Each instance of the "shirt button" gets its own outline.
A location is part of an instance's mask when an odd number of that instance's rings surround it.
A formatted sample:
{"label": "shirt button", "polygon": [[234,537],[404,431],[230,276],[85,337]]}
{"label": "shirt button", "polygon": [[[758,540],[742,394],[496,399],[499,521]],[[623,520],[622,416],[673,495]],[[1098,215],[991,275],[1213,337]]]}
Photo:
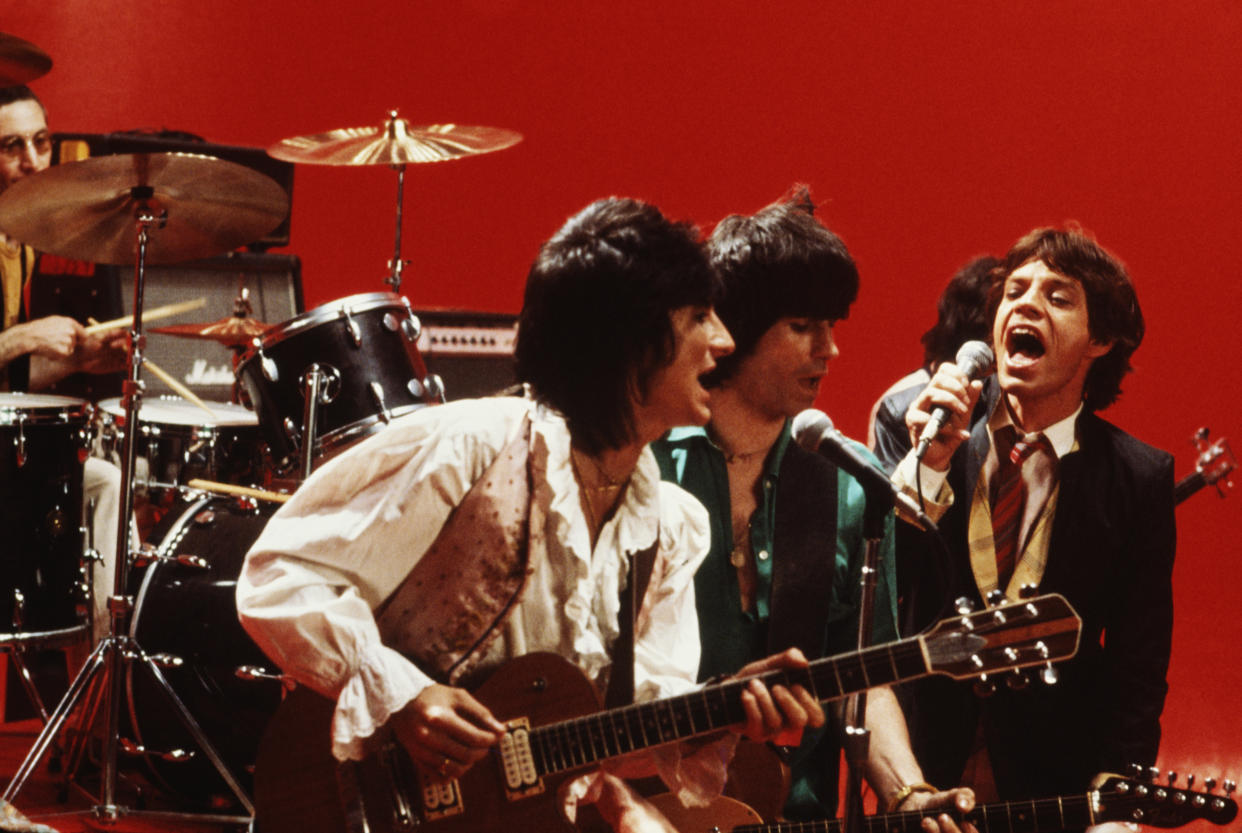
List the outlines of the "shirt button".
{"label": "shirt button", "polygon": [[769,558],[769,554],[767,550],[760,550],[757,554],[757,558],[761,561],[765,561]]}

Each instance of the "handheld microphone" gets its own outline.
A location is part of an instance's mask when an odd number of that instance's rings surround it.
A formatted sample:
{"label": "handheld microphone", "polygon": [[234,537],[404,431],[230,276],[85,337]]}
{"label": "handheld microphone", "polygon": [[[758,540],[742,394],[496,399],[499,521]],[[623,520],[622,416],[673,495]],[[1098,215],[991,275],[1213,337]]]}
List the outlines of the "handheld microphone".
{"label": "handheld microphone", "polygon": [[904,510],[915,517],[925,529],[935,529],[936,525],[921,509],[915,501],[892,483],[887,474],[860,451],[854,443],[837,430],[828,416],[818,409],[807,409],[797,415],[792,422],[792,433],[795,440],[803,449],[824,456],[858,481],[870,500],[874,497],[887,501],[889,505],[897,504]]}
{"label": "handheld microphone", "polygon": [[[963,343],[956,354],[956,367],[971,380],[981,379],[990,372],[994,362],[994,355],[992,349],[982,341],[973,340]],[[921,461],[935,437],[950,419],[952,415],[948,408],[937,406],[932,412],[931,417],[919,437],[916,449],[916,460]]]}

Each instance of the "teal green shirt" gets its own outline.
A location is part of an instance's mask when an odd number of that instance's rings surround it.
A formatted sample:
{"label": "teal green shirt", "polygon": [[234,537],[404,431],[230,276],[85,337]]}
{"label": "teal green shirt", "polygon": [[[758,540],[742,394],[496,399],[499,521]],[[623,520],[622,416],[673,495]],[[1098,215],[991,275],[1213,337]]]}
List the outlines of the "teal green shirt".
{"label": "teal green shirt", "polygon": [[[701,427],[676,428],[653,445],[663,478],[679,484],[702,502],[710,515],[711,547],[694,580],[702,650],[699,679],[733,673],[750,661],[766,656],[774,558],[775,505],[782,458],[792,439],[789,422],[769,453],[761,477],[757,508],[749,523],[750,540],[758,575],[754,612],[743,612],[735,568],[728,562],[733,546],[730,493],[724,455]],[[856,479],[838,470],[837,537],[831,557],[836,559],[831,597],[824,600],[828,610],[823,657],[857,649],[857,638],[860,573],[864,553],[863,518],[866,497]],[[791,756],[791,788],[784,815],[791,821],[835,816],[839,749],[834,731],[807,732],[801,745]],[[873,645],[897,640],[893,522],[890,514],[881,546],[872,637]]]}

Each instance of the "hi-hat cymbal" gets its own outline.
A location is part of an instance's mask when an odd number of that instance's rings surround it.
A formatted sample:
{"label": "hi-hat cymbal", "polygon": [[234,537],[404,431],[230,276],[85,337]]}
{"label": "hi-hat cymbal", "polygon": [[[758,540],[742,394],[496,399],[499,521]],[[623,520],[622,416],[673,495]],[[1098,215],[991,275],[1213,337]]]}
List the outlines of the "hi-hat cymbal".
{"label": "hi-hat cymbal", "polygon": [[205,323],[189,323],[150,328],[148,332],[202,340],[210,340],[215,341],[227,347],[249,347],[254,337],[264,335],[271,325],[247,317],[229,316],[217,321]]}
{"label": "hi-hat cymbal", "polygon": [[0,33],[0,87],[25,84],[46,74],[52,68],[52,59],[41,49],[34,44],[12,35]]}
{"label": "hi-hat cymbal", "polygon": [[413,163],[435,162],[504,149],[522,140],[521,133],[501,128],[445,124],[413,127],[394,111],[382,126],[343,128],[319,134],[287,138],[268,148],[268,155],[288,162],[343,166],[378,165],[398,166]]}
{"label": "hi-hat cymbal", "polygon": [[0,193],[0,231],[42,251],[96,263],[133,264],[137,256],[135,213],[145,202],[157,216],[166,211],[166,224],[152,226],[145,259],[148,264],[171,263],[219,254],[254,241],[277,226],[288,212],[288,195],[274,180],[250,168],[211,156],[180,153],[153,153],[102,156],[61,164],[19,180]]}

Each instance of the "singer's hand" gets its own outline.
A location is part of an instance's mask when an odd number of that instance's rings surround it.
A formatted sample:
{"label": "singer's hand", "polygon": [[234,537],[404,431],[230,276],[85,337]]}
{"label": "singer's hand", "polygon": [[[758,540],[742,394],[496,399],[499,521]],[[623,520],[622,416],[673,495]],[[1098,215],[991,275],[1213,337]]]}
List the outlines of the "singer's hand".
{"label": "singer's hand", "polygon": [[952,456],[961,442],[969,437],[969,419],[982,389],[982,381],[971,381],[967,375],[954,364],[946,362],[940,366],[928,385],[913,402],[906,414],[906,423],[909,430],[912,446],[917,446],[920,435],[931,418],[932,411],[938,407],[945,407],[952,417],[936,435],[923,458],[923,464],[937,471],[946,471]]}

